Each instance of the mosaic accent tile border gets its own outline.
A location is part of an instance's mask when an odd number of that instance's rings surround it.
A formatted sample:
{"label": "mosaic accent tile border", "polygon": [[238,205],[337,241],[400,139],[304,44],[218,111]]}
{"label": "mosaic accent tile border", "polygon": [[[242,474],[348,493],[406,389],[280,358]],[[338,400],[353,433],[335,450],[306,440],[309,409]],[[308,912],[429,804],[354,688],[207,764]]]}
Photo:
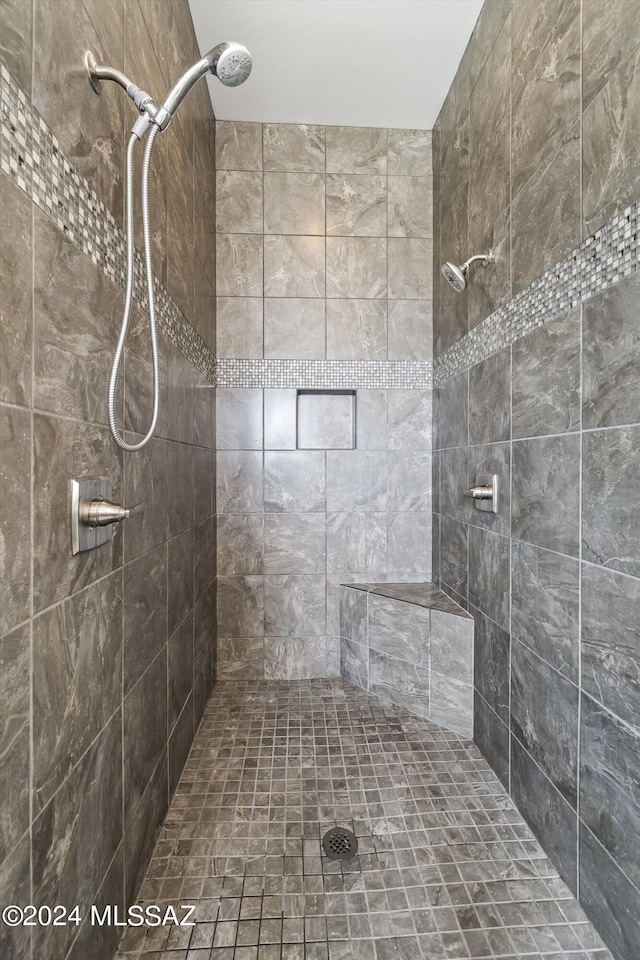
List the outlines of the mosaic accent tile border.
{"label": "mosaic accent tile border", "polygon": [[[59,143],[4,65],[0,63],[0,169],[26,194],[61,231],[86,254],[118,288],[125,289],[126,255],[125,235],[113,216],[85,178],[64,155]],[[210,382],[215,382],[215,357],[160,283],[155,280],[158,324],[163,333]],[[146,288],[142,258],[136,252],[134,294],[136,306],[144,310],[147,302]]]}
{"label": "mosaic accent tile border", "polygon": [[638,270],[638,235],[640,199],[625,210],[619,213],[560,262],[548,270],[507,304],[500,308],[443,353],[434,363],[434,378],[436,387],[515,342],[567,310],[584,302]]}
{"label": "mosaic accent tile border", "polygon": [[428,361],[364,361],[308,360],[218,359],[216,383],[218,387],[269,389],[414,389],[427,390],[432,388],[432,363]]}

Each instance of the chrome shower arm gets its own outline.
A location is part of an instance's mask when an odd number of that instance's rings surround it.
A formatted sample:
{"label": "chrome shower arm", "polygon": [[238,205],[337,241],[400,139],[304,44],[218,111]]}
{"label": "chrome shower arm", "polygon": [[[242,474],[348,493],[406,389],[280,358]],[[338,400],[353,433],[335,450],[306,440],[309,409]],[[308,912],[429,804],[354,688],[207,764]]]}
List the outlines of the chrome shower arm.
{"label": "chrome shower arm", "polygon": [[99,65],[91,51],[86,51],[84,59],[85,68],[94,91],[98,96],[101,92],[99,83],[103,80],[110,80],[119,84],[133,101],[140,114],[146,113],[151,120],[155,120],[158,110],[156,105],[151,96],[131,81],[121,71],[109,66]]}
{"label": "chrome shower arm", "polygon": [[490,255],[475,255],[470,258],[462,265],[462,269],[465,270],[473,263],[477,261],[482,261],[484,266],[486,267],[490,261],[491,258]]}

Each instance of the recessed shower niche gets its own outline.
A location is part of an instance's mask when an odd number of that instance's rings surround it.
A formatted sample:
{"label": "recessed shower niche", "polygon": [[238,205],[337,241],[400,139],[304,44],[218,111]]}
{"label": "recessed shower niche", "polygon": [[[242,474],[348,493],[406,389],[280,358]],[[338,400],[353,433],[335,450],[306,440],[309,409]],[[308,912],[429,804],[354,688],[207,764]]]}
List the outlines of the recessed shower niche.
{"label": "recessed shower niche", "polygon": [[296,400],[296,445],[298,449],[356,449],[356,390],[298,390]]}

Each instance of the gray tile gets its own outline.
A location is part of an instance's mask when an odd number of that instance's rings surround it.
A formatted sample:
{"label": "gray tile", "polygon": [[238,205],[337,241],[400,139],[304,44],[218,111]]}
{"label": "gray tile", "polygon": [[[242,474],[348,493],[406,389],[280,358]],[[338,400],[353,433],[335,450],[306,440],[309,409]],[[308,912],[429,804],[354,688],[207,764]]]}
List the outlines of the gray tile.
{"label": "gray tile", "polygon": [[551,37],[558,38],[573,21],[577,0],[562,0],[561,5],[554,0],[540,0],[535,6],[526,7],[518,3],[512,5],[512,85],[514,94],[519,91],[524,81],[528,79],[545,44]]}
{"label": "gray tile", "polygon": [[314,172],[323,173],[325,164],[325,131],[323,126],[300,124],[278,124],[263,124],[263,138],[264,170],[270,170],[296,172]]}
{"label": "gray tile", "polygon": [[383,237],[387,235],[387,181],[385,177],[329,174],[326,178],[326,232],[328,236],[356,236]]}
{"label": "gray tile", "polygon": [[10,509],[4,509],[0,518],[0,535],[3,546],[3,575],[0,581],[0,635],[29,616],[31,587],[30,498],[31,474],[31,418],[28,411],[0,405],[0,498],[5,506],[11,505]]}
{"label": "gray tile", "polygon": [[479,474],[491,475],[496,474],[498,478],[498,513],[478,511],[471,498],[466,498],[468,507],[468,520],[475,525],[506,536],[510,535],[511,503],[511,445],[507,442],[485,445],[469,447],[469,463],[468,486],[472,485]]}
{"label": "gray tile", "polygon": [[581,597],[582,609],[582,668],[581,681],[583,689],[628,723],[633,725],[637,719],[640,696],[640,639],[637,628],[640,602],[640,585],[638,581],[610,571],[583,564]]}
{"label": "gray tile", "polygon": [[264,241],[264,291],[266,297],[325,297],[325,239],[320,237],[278,236],[267,236]]}
{"label": "gray tile", "polygon": [[230,171],[219,171],[216,175],[216,232],[227,234],[261,234],[263,230],[263,175],[259,173]]}
{"label": "gray tile", "polygon": [[216,287],[218,296],[263,297],[263,236],[243,234],[218,234],[216,242]]}
{"label": "gray tile", "polygon": [[[477,691],[491,709],[506,724],[509,719],[509,684],[510,638],[508,633],[500,628],[490,619],[472,608],[475,623],[474,636],[474,685]],[[508,743],[506,750],[508,756]]]}
{"label": "gray tile", "polygon": [[217,121],[216,125],[215,148],[215,162],[217,170],[253,170],[258,171],[262,169],[262,124],[239,121]]}
{"label": "gray tile", "polygon": [[7,0],[0,9],[0,22],[2,41],[0,45],[0,54],[7,68],[27,95],[31,93],[32,62],[32,12],[30,8],[25,8],[21,0]]}
{"label": "gray tile", "polygon": [[155,843],[158,828],[166,816],[168,804],[167,775],[166,756],[158,764],[136,809],[126,824],[124,838],[125,876],[125,891],[127,903],[133,902],[143,880]]}
{"label": "gray tile", "polygon": [[199,601],[210,585],[216,575],[216,560],[217,542],[216,517],[212,516],[198,524],[194,528],[194,602]]}
{"label": "gray tile", "polygon": [[472,684],[473,678],[474,623],[468,615],[460,616],[433,608],[430,613],[431,635],[431,669],[444,677],[453,677],[466,684]]}
{"label": "gray tile", "polygon": [[443,581],[451,588],[466,599],[468,592],[467,570],[468,560],[468,540],[469,528],[466,524],[443,515],[440,519],[440,540],[441,562],[440,574]]}
{"label": "gray tile", "polygon": [[297,447],[303,450],[353,449],[356,445],[355,420],[355,393],[351,391],[327,391],[304,390],[297,393]]}
{"label": "gray tile", "polygon": [[474,693],[472,684],[465,683],[454,676],[441,674],[434,668],[432,663],[430,674],[430,720],[468,739],[473,739],[473,701]]}
{"label": "gray tile", "polygon": [[509,783],[509,729],[499,718],[482,697],[476,693],[474,699],[474,740],[482,754],[494,771],[504,786],[508,789]]}
{"label": "gray tile", "polygon": [[448,450],[441,450],[440,455],[440,505],[441,513],[456,519],[468,522],[472,515],[472,506],[469,498],[465,497],[464,492],[468,486],[469,470],[469,449],[465,447],[458,447]]}
{"label": "gray tile", "polygon": [[420,716],[427,717],[429,710],[429,666],[411,664],[379,652],[371,652],[369,663],[369,690],[384,699],[395,703]]}
{"label": "gray tile", "polygon": [[188,613],[193,605],[194,587],[194,573],[193,530],[189,529],[168,542],[168,633],[172,634]]}
{"label": "gray tile", "polygon": [[[194,500],[193,496],[194,484],[193,457],[194,449],[191,445],[177,443],[170,441],[167,445],[168,510],[168,525],[167,532],[169,537],[175,536],[192,526],[194,521]],[[209,492],[209,509],[206,513],[210,513],[211,496]]]}
{"label": "gray tile", "polygon": [[578,518],[579,510],[578,495],[580,450],[578,436],[562,436],[549,438],[519,441],[513,444],[512,532],[515,537],[573,556],[578,555]]}
{"label": "gray tile", "polygon": [[582,10],[583,48],[582,68],[583,102],[585,107],[607,83],[640,41],[640,3],[636,0],[627,0],[613,4],[603,4],[595,0],[585,0]]}
{"label": "gray tile", "polygon": [[[264,633],[263,615],[264,611],[264,589],[263,578],[259,576],[218,577],[218,633],[221,638],[245,639],[262,637]],[[224,663],[223,650],[219,650],[220,662]]]}
{"label": "gray tile", "polygon": [[389,302],[388,311],[388,360],[403,360],[407,359],[424,360],[432,359],[433,312],[431,302],[427,300],[394,300]]}
{"label": "gray tile", "polygon": [[328,451],[327,456],[327,511],[332,512],[383,512],[387,505],[387,456],[378,452],[358,451]]}
{"label": "gray tile", "polygon": [[325,635],[325,584],[323,576],[286,576],[265,576],[265,596],[264,600],[265,622],[265,636],[274,637],[319,637]]}
{"label": "gray tile", "polygon": [[264,639],[237,639],[220,638],[218,645],[218,679],[239,679],[243,680],[262,678],[264,674]]}
{"label": "gray tile", "polygon": [[404,176],[427,177],[432,174],[432,134],[431,130],[406,129],[389,129],[387,133],[388,137],[388,176]]}
{"label": "gray tile", "polygon": [[514,641],[512,645],[511,666],[511,726],[514,734],[572,807],[576,808],[577,798],[578,728],[579,690],[575,685],[548,666],[521,643]]}
{"label": "gray tile", "polygon": [[513,636],[528,646],[548,663],[574,683],[578,683],[579,663],[579,608],[580,576],[579,561],[543,550],[523,542],[512,541],[512,575],[511,628]]}
{"label": "gray tile", "polygon": [[387,297],[387,241],[383,238],[359,237],[326,237],[327,298],[357,298],[370,299]]}
{"label": "gray tile", "polygon": [[368,598],[368,626],[369,644],[372,650],[417,664],[428,665],[430,658],[430,614],[428,610],[418,606],[389,598],[370,594]]}
{"label": "gray tile", "polygon": [[349,639],[354,643],[364,647],[368,646],[367,609],[367,596],[365,592],[341,586],[340,593],[340,633],[341,637]]}
{"label": "gray tile", "polygon": [[465,446],[469,443],[468,434],[469,402],[469,373],[465,372],[449,380],[436,391],[435,407],[437,412],[439,445],[442,448],[460,446]]}
{"label": "gray tile", "polygon": [[307,512],[323,512],[325,508],[325,457],[322,451],[293,451],[291,452],[267,452],[264,459],[265,509],[272,512],[298,513]]}
{"label": "gray tile", "polygon": [[191,692],[193,684],[193,616],[190,612],[170,638],[168,644],[168,730],[172,731]]}
{"label": "gray tile", "polygon": [[431,177],[399,177],[395,176],[388,179],[388,236],[395,237],[432,238],[433,233],[433,206]]}
{"label": "gray tile", "polygon": [[376,573],[387,569],[387,540],[386,515],[382,513],[349,513],[328,513],[326,519],[327,553],[327,570],[331,572]]}
{"label": "gray tile", "polygon": [[168,769],[169,795],[172,796],[177,786],[191,747],[194,735],[194,724],[192,699],[190,698],[174,728],[168,743]]}
{"label": "gray tile", "polygon": [[388,517],[387,530],[387,572],[389,576],[426,579],[431,578],[431,540],[432,518],[431,512],[412,512],[389,513]]}
{"label": "gray tile", "polygon": [[368,689],[368,671],[369,665],[367,648],[349,639],[342,638],[340,644],[340,674],[345,681],[363,689]]}
{"label": "gray tile", "polygon": [[505,630],[509,630],[510,620],[510,542],[508,538],[471,525],[469,529],[469,571],[468,594],[469,602],[479,609]]}
{"label": "gray tile", "polygon": [[218,297],[216,301],[217,323],[217,356],[221,358],[261,358],[263,354],[263,299],[256,297]]}
{"label": "gray tile", "polygon": [[431,450],[432,421],[432,391],[408,390],[394,390],[389,392],[388,401],[388,426],[389,448],[396,449]]}
{"label": "gray tile", "polygon": [[635,467],[640,427],[626,427],[617,429],[585,433],[583,437],[582,480],[582,558],[636,576],[640,575],[640,534],[638,517],[633,505],[637,481]]}
{"label": "gray tile", "polygon": [[512,349],[512,429],[514,438],[566,432],[578,429],[580,425],[580,311],[576,308],[515,342]]}
{"label": "gray tile", "polygon": [[256,451],[221,451],[217,456],[217,490],[216,497],[218,513],[263,513],[263,455]]}
{"label": "gray tile", "polygon": [[361,450],[386,450],[388,445],[387,434],[387,414],[389,391],[381,390],[358,389],[356,393],[356,447]]}
{"label": "gray tile", "polygon": [[216,412],[217,444],[218,450],[262,450],[263,434],[263,418],[262,391],[254,389],[218,388],[216,392]]}
{"label": "gray tile", "polygon": [[637,888],[640,877],[640,869],[637,791],[639,772],[638,728],[625,724],[589,697],[583,694],[582,699],[580,753],[580,816],[583,821]]}
{"label": "gray tile", "polygon": [[513,796],[520,810],[571,890],[575,893],[577,886],[577,838],[578,821],[576,813],[518,741],[512,737],[511,742],[511,779]]}
{"label": "gray tile", "polygon": [[325,359],[325,313],[326,305],[324,299],[290,298],[269,298],[264,301],[264,356],[269,359]]}
{"label": "gray tile", "polygon": [[264,173],[264,233],[269,234],[307,235],[325,235],[325,187],[323,175],[310,173]]}
{"label": "gray tile", "polygon": [[325,517],[323,513],[271,513],[264,516],[264,572],[271,574],[314,574],[324,572],[325,566]]}
{"label": "gray tile", "polygon": [[430,300],[432,296],[432,252],[433,242],[429,239],[409,239],[392,237],[388,242],[388,299],[423,299]]}
{"label": "gray tile", "polygon": [[[134,453],[128,453],[125,460],[124,503],[128,505],[140,502],[145,504],[144,514],[130,518],[122,531],[115,531],[113,537],[124,536],[124,554],[125,562],[132,560],[165,541],[168,533],[169,488],[168,475],[168,442],[155,438],[147,447]],[[130,442],[139,441],[141,437],[129,434],[124,436]],[[114,479],[114,493],[118,501],[118,488]],[[113,445],[109,436],[109,444]]]}
{"label": "gray tile", "polygon": [[469,372],[469,442],[473,444],[496,442],[510,439],[510,350],[507,349],[490,357],[473,367]]}
{"label": "gray tile", "polygon": [[499,214],[494,221],[489,223],[483,214],[476,224],[471,223],[469,245],[470,249],[489,253],[491,259],[487,267],[481,267],[475,271],[468,295],[468,311],[469,329],[472,329],[498,309],[510,301],[512,293],[511,256],[511,209],[509,206]]}
{"label": "gray tile", "polygon": [[638,890],[630,881],[589,830],[581,824],[580,831],[580,882],[581,900],[586,910],[613,951],[623,960],[633,960],[640,937],[640,918],[637,911]]}
{"label": "gray tile", "polygon": [[640,395],[638,388],[640,342],[637,327],[637,307],[639,292],[638,276],[633,276],[595,296],[583,306],[583,405],[582,412],[584,428],[603,427],[640,421]]}
{"label": "gray tile", "polygon": [[429,451],[390,451],[388,458],[388,509],[399,511],[415,511],[422,512],[431,510],[431,455]]}
{"label": "gray tile", "polygon": [[0,640],[0,674],[2,678],[0,701],[0,738],[3,760],[0,776],[0,788],[3,798],[2,814],[0,818],[0,862],[5,859],[29,827],[30,755],[31,726],[30,721],[30,648],[29,627],[25,625],[13,631]]}
{"label": "gray tile", "polygon": [[[640,46],[621,66],[586,109],[583,116],[583,211],[585,236],[593,233],[615,213],[629,205],[640,194],[640,174],[634,161],[634,133],[640,121]],[[608,148],[611,142],[615,142],[615,150]]]}
{"label": "gray tile", "polygon": [[378,174],[383,175],[387,173],[387,131],[383,129],[360,127],[327,126],[326,131],[326,169],[328,173],[357,174]]}
{"label": "gray tile", "polygon": [[282,680],[309,679],[327,676],[327,668],[326,645],[323,638],[311,637],[292,637],[280,638],[269,637],[265,639],[265,677],[269,679]]}
{"label": "gray tile", "polygon": [[264,391],[264,444],[265,450],[295,450],[297,444],[296,439],[297,391],[288,389],[273,389]]}
{"label": "gray tile", "polygon": [[327,358],[338,360],[387,360],[387,300],[363,299],[328,299],[326,320]]}
{"label": "gray tile", "polygon": [[[32,251],[32,201],[5,176],[0,181],[0,232],[4,238],[0,255],[0,297],[7,315],[11,320],[10,327],[3,324],[1,335],[0,364],[0,400],[20,404],[27,404],[31,398],[32,336],[32,301],[33,293],[32,272],[33,268]],[[17,4],[14,12],[8,4],[4,4],[0,13],[3,18],[3,36],[15,35],[14,16],[17,11]],[[3,42],[0,48],[4,59],[6,48]],[[21,16],[25,16],[26,10],[21,10]],[[9,24],[4,19],[5,15],[9,17]]]}

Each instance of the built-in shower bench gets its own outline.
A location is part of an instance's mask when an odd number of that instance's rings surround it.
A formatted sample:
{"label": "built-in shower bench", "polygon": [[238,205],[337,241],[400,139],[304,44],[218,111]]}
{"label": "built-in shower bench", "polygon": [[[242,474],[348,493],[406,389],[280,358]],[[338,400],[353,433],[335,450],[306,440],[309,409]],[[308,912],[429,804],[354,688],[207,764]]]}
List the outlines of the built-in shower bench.
{"label": "built-in shower bench", "polygon": [[473,734],[473,618],[431,582],[415,583],[342,584],[340,602],[341,676],[353,684],[402,706],[408,710],[470,738]]}

